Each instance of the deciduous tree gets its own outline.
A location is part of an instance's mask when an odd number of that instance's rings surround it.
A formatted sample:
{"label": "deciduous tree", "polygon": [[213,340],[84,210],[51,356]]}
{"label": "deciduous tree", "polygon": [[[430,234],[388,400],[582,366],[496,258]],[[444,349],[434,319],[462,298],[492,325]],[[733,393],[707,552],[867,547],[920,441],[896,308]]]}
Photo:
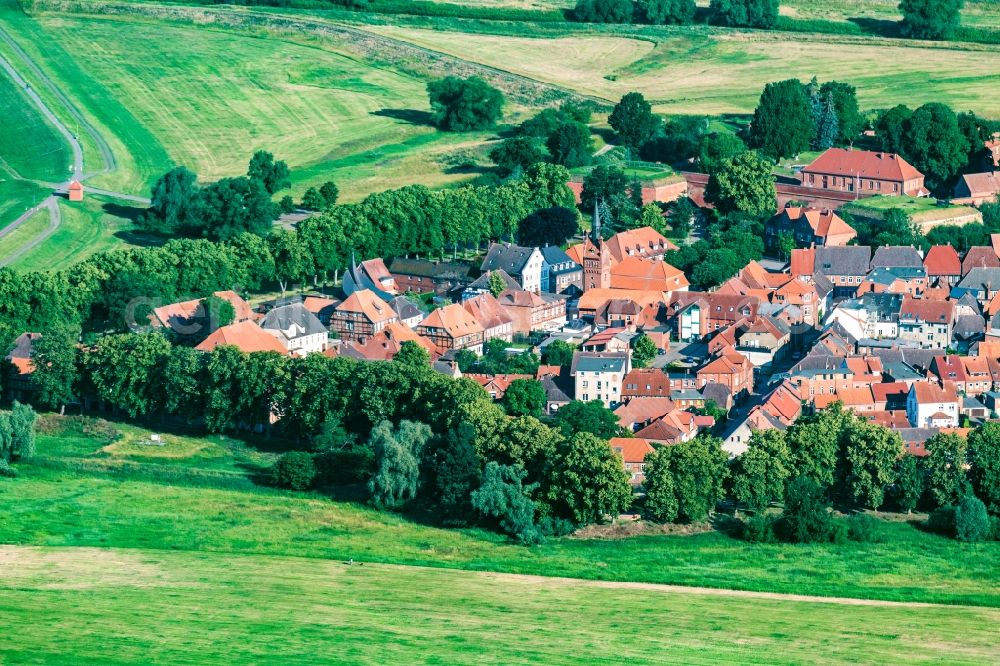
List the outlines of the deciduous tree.
{"label": "deciduous tree", "polygon": [[724,161],[721,167],[711,175],[705,193],[706,199],[715,205],[719,212],[725,214],[740,212],[756,217],[763,217],[773,214],[777,206],[775,179],[772,173],[773,162],[759,155],[756,151],[747,151]]}
{"label": "deciduous tree", "polygon": [[903,15],[901,30],[904,35],[918,39],[941,40],[950,39],[959,25],[961,17],[961,10],[965,0],[900,0],[899,8]]}
{"label": "deciduous tree", "polygon": [[928,475],[928,485],[931,495],[939,506],[954,505],[963,497],[972,493],[966,472],[967,458],[967,442],[965,438],[953,433],[938,433],[927,440],[925,447],[928,454],[922,461]]}
{"label": "deciduous tree", "polygon": [[751,436],[747,450],[733,460],[730,466],[730,473],[733,496],[753,510],[761,510],[773,502],[783,501],[785,485],[792,472],[791,451],[786,442],[783,431],[773,430],[755,431]]}
{"label": "deciduous tree", "polygon": [[968,458],[970,465],[970,475],[975,493],[984,503],[989,511],[994,514],[1000,514],[1000,423],[990,421],[983,424],[968,434]]}
{"label": "deciduous tree", "polygon": [[503,94],[480,77],[474,76],[464,79],[452,75],[429,83],[427,87],[434,122],[441,129],[447,131],[467,131],[485,129],[492,126],[501,118],[504,102]]}
{"label": "deciduous tree", "polygon": [[623,96],[614,108],[608,119],[609,124],[618,134],[625,145],[636,149],[653,136],[660,122],[659,118],[652,113],[651,105],[647,102],[641,93],[631,92]]}
{"label": "deciduous tree", "polygon": [[606,516],[616,517],[628,508],[632,495],[629,480],[621,459],[610,447],[607,442],[589,433],[582,432],[559,442],[546,469],[546,498],[558,516],[567,518],[578,524],[602,522]]}
{"label": "deciduous tree", "polygon": [[750,146],[757,149],[763,154],[775,159],[794,156],[808,149],[815,135],[815,127],[810,103],[802,83],[796,79],[789,79],[784,81],[769,83],[765,86],[751,123],[749,138]]}

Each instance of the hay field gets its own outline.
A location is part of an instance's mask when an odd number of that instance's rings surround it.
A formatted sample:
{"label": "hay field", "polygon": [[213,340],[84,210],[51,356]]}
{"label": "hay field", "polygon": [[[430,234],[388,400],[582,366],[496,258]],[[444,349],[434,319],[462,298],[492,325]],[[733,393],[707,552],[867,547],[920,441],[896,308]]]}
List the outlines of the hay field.
{"label": "hay field", "polygon": [[708,33],[701,31],[674,31],[655,43],[650,39],[588,35],[541,39],[430,30],[398,26],[377,26],[369,29],[433,49],[613,101],[630,91],[639,90],[663,113],[739,113],[753,110],[764,83],[789,77],[843,80],[857,86],[863,107],[885,107],[899,103],[918,104],[929,101],[943,101],[959,109],[972,109],[986,115],[1000,118],[1000,98],[994,93],[1000,83],[1000,49],[973,46],[935,47],[911,44],[901,40],[856,39],[832,36],[812,36],[807,39],[786,33]]}

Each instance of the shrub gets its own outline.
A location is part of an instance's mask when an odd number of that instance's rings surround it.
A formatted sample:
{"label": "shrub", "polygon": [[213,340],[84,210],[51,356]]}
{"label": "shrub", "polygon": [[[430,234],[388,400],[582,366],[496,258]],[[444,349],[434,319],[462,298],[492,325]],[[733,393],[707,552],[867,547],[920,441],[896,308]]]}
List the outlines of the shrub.
{"label": "shrub", "polygon": [[344,485],[360,483],[367,481],[374,471],[374,452],[368,448],[361,447],[349,449],[333,449],[321,451],[314,456],[313,460],[316,471],[316,482],[325,485]]}
{"label": "shrub", "polygon": [[882,541],[882,534],[879,528],[877,519],[867,514],[856,514],[846,520],[847,528],[847,536],[852,541],[873,543]]}
{"label": "shrub", "polygon": [[5,477],[12,478],[17,476],[17,472],[4,458],[0,457],[0,477]]}
{"label": "shrub", "polygon": [[768,544],[777,543],[778,539],[775,528],[777,520],[772,516],[761,513],[748,518],[743,524],[742,529],[742,537],[747,541],[753,543],[763,543]]}
{"label": "shrub", "polygon": [[937,509],[930,514],[926,523],[927,529],[939,534],[950,537],[954,536],[955,520],[955,507],[949,506],[945,506]]}
{"label": "shrub", "polygon": [[829,542],[834,535],[834,521],[820,487],[809,477],[799,476],[787,485],[784,509],[777,526],[779,535],[784,540],[794,543]]}
{"label": "shrub", "polygon": [[974,542],[988,540],[991,536],[991,524],[984,503],[974,496],[968,495],[960,500],[954,511],[954,537],[961,541]]}
{"label": "shrub", "polygon": [[308,489],[312,484],[316,476],[316,469],[311,455],[303,451],[293,451],[283,455],[277,460],[272,468],[272,480],[276,486],[298,490]]}

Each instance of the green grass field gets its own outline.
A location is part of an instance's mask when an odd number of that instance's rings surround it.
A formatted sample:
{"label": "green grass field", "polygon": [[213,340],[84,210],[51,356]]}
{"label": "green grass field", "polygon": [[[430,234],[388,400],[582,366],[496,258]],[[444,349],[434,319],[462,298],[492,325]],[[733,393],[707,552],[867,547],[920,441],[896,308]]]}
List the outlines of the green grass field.
{"label": "green grass field", "polygon": [[[47,189],[27,181],[8,179],[0,179],[0,226],[5,226],[30,208],[38,204],[51,192]],[[9,248],[13,246],[8,243],[8,238],[0,239],[0,253],[7,254]]]}
{"label": "green grass field", "polygon": [[0,636],[0,661],[21,662],[126,664],[131,663],[545,664],[771,663],[987,663],[991,658],[1000,613],[997,609],[850,605],[623,586],[611,587],[576,581],[303,559],[144,550],[0,547],[0,618],[11,630]]}
{"label": "green grass field", "polygon": [[641,91],[661,113],[747,113],[754,108],[765,83],[790,77],[848,81],[857,86],[862,107],[886,107],[899,103],[916,104],[939,100],[960,109],[972,109],[992,117],[1000,117],[1000,102],[993,92],[1000,79],[1000,51],[987,47],[955,45],[945,48],[895,40],[818,35],[805,39],[792,33],[712,32],[696,29],[615,28],[620,37],[600,33],[609,29],[595,27],[590,34],[575,28],[572,34],[541,38],[424,29],[398,24],[370,26],[370,30],[432,49],[614,102],[629,91]]}
{"label": "green grass field", "polygon": [[50,216],[47,208],[43,208],[34,214],[18,228],[0,240],[0,260],[7,259],[24,244],[46,231],[50,223]]}
{"label": "green grass field", "polygon": [[4,120],[4,130],[0,135],[0,162],[11,173],[25,179],[58,182],[66,180],[72,160],[69,145],[56,129],[49,124],[23,91],[3,71],[0,75],[0,115]]}
{"label": "green grass field", "polygon": [[83,260],[95,253],[128,244],[133,245],[145,245],[154,240],[137,231],[130,218],[137,210],[123,207],[114,200],[101,196],[87,195],[83,202],[71,202],[60,200],[61,223],[59,228],[44,242],[21,257],[12,265],[15,269],[27,271],[38,270],[55,270]]}
{"label": "green grass field", "polygon": [[[463,179],[431,166],[439,153],[448,150],[455,139],[405,115],[427,110],[425,81],[360,60],[329,42],[293,42],[279,37],[206,28],[102,18],[69,18],[43,15],[21,35],[33,39],[43,36],[55,46],[50,50],[31,45],[30,51],[94,118],[115,136],[119,170],[93,180],[94,185],[131,192],[146,192],[154,179],[175,164],[186,164],[206,180],[242,173],[253,150],[268,149],[291,164],[297,195],[307,186],[335,178],[347,200],[373,191],[364,175],[357,185],[351,169],[336,167],[342,160],[396,145],[410,145],[409,162],[386,164],[390,182],[394,172],[408,172],[417,182],[426,171],[428,184],[439,185]],[[465,135],[465,142],[485,135]],[[140,51],[143,58],[130,57]]]}
{"label": "green grass field", "polygon": [[[21,465],[19,477],[0,481],[0,608],[0,623],[20,629],[0,636],[0,661],[60,663],[316,663],[697,663],[818,663],[909,662],[986,663],[993,654],[996,622],[1000,619],[1000,544],[960,544],[897,521],[881,523],[882,543],[807,546],[751,545],[717,532],[622,539],[557,538],[533,549],[512,545],[496,534],[475,529],[444,530],[360,505],[254,486],[250,479],[272,462],[276,453],[231,437],[162,432],[162,447],[151,444],[149,428],[47,416],[39,425],[37,463]],[[946,606],[898,605],[938,601]],[[666,588],[662,583],[695,586],[688,589]]]}

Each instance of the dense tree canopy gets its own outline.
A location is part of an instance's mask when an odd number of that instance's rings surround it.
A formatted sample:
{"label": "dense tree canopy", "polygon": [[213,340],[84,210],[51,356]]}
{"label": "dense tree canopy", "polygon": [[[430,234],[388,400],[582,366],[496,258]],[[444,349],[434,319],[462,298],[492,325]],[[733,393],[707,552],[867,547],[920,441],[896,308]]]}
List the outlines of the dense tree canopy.
{"label": "dense tree canopy", "polygon": [[262,150],[254,153],[248,165],[247,177],[260,180],[269,194],[273,194],[291,186],[290,171],[285,161],[276,161],[271,153]]}
{"label": "dense tree canopy", "polygon": [[773,28],[777,21],[779,10],[779,0],[712,0],[710,6],[711,18],[712,22],[718,25],[737,27],[764,28]]}
{"label": "dense tree canopy", "polygon": [[694,0],[638,0],[636,4],[636,13],[639,21],[655,25],[686,24],[693,22],[696,11],[696,5]]}
{"label": "dense tree canopy", "polygon": [[502,116],[504,101],[503,94],[480,77],[474,76],[467,79],[451,76],[428,83],[427,88],[434,122],[441,129],[447,131],[465,131],[485,129],[494,125]]}
{"label": "dense tree canopy", "polygon": [[637,92],[630,92],[623,96],[614,108],[608,119],[609,124],[618,134],[625,145],[636,149],[654,135],[660,122],[659,118],[653,114],[650,104],[646,101],[642,94]]}
{"label": "dense tree canopy", "polygon": [[900,0],[899,8],[903,15],[901,30],[904,35],[918,39],[942,40],[951,38],[960,23],[960,13],[965,0]]}
{"label": "dense tree canopy", "polygon": [[772,429],[752,434],[746,451],[731,462],[731,471],[732,493],[736,500],[756,511],[765,508],[772,502],[783,501],[785,484],[792,473],[792,456],[782,431]]}
{"label": "dense tree canopy", "polygon": [[574,20],[582,22],[603,23],[630,23],[633,16],[633,0],[578,0],[572,13]]}
{"label": "dense tree canopy", "polygon": [[695,522],[705,519],[723,497],[723,484],[728,472],[726,464],[727,456],[722,450],[720,440],[707,435],[700,435],[694,439],[671,446],[658,449],[647,456],[645,474],[647,481],[647,505],[656,519],[663,521]]}
{"label": "dense tree canopy", "polygon": [[590,164],[594,149],[588,126],[576,121],[568,121],[558,125],[546,139],[546,146],[552,161],[556,164],[562,165],[568,168],[573,168]]}
{"label": "dense tree canopy", "polygon": [[544,161],[545,154],[537,140],[527,136],[519,135],[504,140],[490,151],[489,157],[497,166],[497,173],[504,179],[512,174],[523,170],[538,162]]}
{"label": "dense tree canopy", "polygon": [[553,245],[560,246],[579,232],[580,214],[574,209],[561,206],[556,206],[538,210],[527,216],[519,223],[517,237],[520,244],[526,246],[538,246]]}

